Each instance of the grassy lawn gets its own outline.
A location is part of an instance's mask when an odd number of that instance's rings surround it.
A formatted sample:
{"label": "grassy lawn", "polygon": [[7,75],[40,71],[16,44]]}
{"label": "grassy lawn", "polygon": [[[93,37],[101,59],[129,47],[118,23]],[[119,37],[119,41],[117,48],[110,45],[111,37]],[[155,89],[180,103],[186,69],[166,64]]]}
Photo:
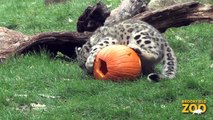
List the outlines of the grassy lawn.
{"label": "grassy lawn", "polygon": [[[211,120],[213,115],[213,62],[210,58],[211,41],[213,38],[213,24],[203,23],[184,27],[176,28],[172,28],[167,31],[165,35],[176,53],[178,61],[178,70],[177,77],[172,80],[167,80],[157,83],[150,83],[144,78],[132,82],[114,83],[116,82],[92,80],[93,78],[85,75],[78,66],[75,61],[71,62],[67,62],[57,59],[52,59],[48,58],[45,52],[39,55],[31,54],[17,58],[12,58],[0,65],[0,120],[48,119],[52,120],[57,119],[89,119],[93,120],[100,119],[117,119],[121,120],[126,119],[145,119],[149,120],[153,119],[188,120],[202,120],[204,119]],[[2,26],[22,32],[29,35],[41,32],[56,31],[76,31],[76,23],[77,19],[87,6],[95,3],[97,0],[71,0],[66,4],[61,4],[45,7],[43,0],[15,0],[0,0],[0,26]],[[207,100],[207,112],[201,115],[185,114],[181,112],[183,108],[181,102],[183,100]],[[113,7],[116,7],[120,0],[113,0]],[[112,0],[104,0],[108,5]],[[69,22],[70,18],[74,22]],[[34,108],[32,104],[36,104]]]}

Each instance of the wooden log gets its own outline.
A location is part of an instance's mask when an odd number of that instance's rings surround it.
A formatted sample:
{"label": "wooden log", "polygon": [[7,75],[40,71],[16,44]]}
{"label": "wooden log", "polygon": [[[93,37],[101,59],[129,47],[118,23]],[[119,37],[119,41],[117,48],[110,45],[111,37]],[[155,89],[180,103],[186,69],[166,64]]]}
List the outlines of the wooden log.
{"label": "wooden log", "polygon": [[47,51],[54,55],[59,51],[64,54],[71,58],[75,58],[75,47],[82,46],[87,40],[91,34],[92,33],[88,33],[68,32],[54,32],[40,33],[36,35],[32,36],[28,36],[16,31],[1,27],[0,28],[0,62],[2,62],[9,57],[17,55],[24,54],[30,51],[39,52],[40,50],[45,48]]}
{"label": "wooden log", "polygon": [[131,19],[136,19],[140,20],[145,21],[152,25],[156,28],[161,32],[165,32],[168,28],[175,27],[186,26],[195,23],[202,22],[206,22],[213,23],[213,6],[208,4],[204,5],[197,2],[186,2],[188,3],[179,4],[172,6],[166,7],[168,8],[152,11],[146,11],[142,13],[138,14]]}
{"label": "wooden log", "polygon": [[33,51],[38,52],[42,49],[46,49],[49,52],[54,56],[56,55],[58,51],[59,51],[64,54],[71,58],[75,58],[75,47],[80,47],[88,40],[91,33],[87,33],[69,32],[50,32],[48,33],[40,33],[36,35],[32,36],[30,36],[30,41],[23,44],[19,46],[16,50],[15,55],[25,54],[26,53],[30,51]]}
{"label": "wooden log", "polygon": [[17,50],[17,48],[23,45],[24,45],[29,42],[32,42],[29,36],[27,36],[19,32],[7,29],[7,28],[0,27],[0,62],[4,61],[7,58],[15,54]]}
{"label": "wooden log", "polygon": [[107,17],[109,17],[110,13],[110,12],[105,4],[104,4],[100,2],[99,1],[96,5],[87,7],[83,13],[78,19],[77,26],[77,31],[80,32],[86,32],[84,31],[94,32],[98,27],[103,26]]}
{"label": "wooden log", "polygon": [[[15,31],[0,27],[0,61],[4,60],[11,56],[18,55],[25,53],[29,51],[39,51],[41,46],[45,46],[51,53],[56,54],[57,50],[68,56],[75,59],[75,55],[74,48],[77,46],[81,46],[88,40],[92,33],[65,32],[58,32],[40,33],[36,35],[32,36],[28,36],[16,31]],[[167,28],[173,27],[177,27],[184,26],[195,23],[200,22],[206,22],[213,23],[213,7],[210,5],[204,5],[197,2],[189,2],[191,3],[186,3],[174,5],[164,9],[152,11],[146,11],[138,14],[130,19],[136,19],[145,21],[157,28],[161,32],[165,32]]]}

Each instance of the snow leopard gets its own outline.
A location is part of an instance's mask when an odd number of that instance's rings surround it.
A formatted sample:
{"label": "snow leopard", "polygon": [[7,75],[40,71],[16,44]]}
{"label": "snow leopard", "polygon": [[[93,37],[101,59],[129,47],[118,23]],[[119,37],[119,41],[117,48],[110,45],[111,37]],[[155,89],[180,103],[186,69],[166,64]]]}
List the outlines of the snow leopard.
{"label": "snow leopard", "polygon": [[[176,57],[173,50],[170,46],[168,42],[160,32],[155,28],[149,24],[143,21],[133,19],[129,19],[112,25],[104,26],[98,28],[86,43],[81,47],[75,49],[77,57],[77,61],[78,61],[80,66],[89,74],[93,74],[93,64],[97,54],[100,50],[108,46],[113,45],[125,45],[133,49],[137,53],[140,58],[142,62],[142,71],[141,75],[147,75],[148,80],[155,81],[159,81],[164,78],[171,79],[175,77],[176,73],[177,64]],[[163,68],[161,73],[155,73],[155,66],[159,63],[163,63]]]}

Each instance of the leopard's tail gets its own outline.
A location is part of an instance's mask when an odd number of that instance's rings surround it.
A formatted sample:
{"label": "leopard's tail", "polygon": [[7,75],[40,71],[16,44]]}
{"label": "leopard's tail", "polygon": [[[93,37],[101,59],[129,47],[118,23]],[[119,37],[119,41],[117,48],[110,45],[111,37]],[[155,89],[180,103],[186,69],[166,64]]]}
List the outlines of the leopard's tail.
{"label": "leopard's tail", "polygon": [[164,50],[165,56],[164,54],[163,63],[163,67],[162,76],[160,77],[168,79],[173,79],[175,76],[176,75],[177,63],[176,57],[173,50],[168,44],[167,42],[166,45],[166,46]]}
{"label": "leopard's tail", "polygon": [[152,73],[147,76],[148,80],[157,82],[162,79],[172,79],[174,78],[176,74],[177,64],[176,58],[172,48],[167,44],[169,43],[166,43],[166,46],[164,50],[164,57],[162,63],[163,61],[163,70],[161,74],[153,73]]}

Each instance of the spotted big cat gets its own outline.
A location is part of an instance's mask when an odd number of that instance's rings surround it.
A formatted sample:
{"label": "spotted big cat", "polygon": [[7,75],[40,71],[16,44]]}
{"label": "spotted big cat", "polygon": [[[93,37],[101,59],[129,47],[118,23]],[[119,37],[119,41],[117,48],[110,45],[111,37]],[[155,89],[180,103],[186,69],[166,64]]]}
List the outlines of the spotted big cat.
{"label": "spotted big cat", "polygon": [[[92,74],[93,72],[93,64],[97,54],[100,50],[108,46],[113,45],[125,45],[133,49],[138,55],[143,63],[142,68],[142,74],[147,76],[148,79],[154,81],[158,81],[163,78],[167,79],[171,79],[175,77],[176,73],[177,63],[175,55],[172,49],[167,41],[163,36],[157,29],[145,22],[139,20],[130,19],[111,25],[105,26],[98,28],[86,43],[82,47],[76,48],[77,59],[79,62],[79,64],[87,73]],[[155,66],[159,63],[163,63],[162,73],[155,73]]]}

